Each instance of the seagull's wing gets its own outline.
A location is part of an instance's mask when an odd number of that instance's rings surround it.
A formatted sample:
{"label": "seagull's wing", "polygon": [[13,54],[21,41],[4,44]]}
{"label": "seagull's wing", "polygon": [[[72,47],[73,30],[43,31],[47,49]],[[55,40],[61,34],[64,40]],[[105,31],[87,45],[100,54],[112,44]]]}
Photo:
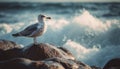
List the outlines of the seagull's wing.
{"label": "seagull's wing", "polygon": [[24,29],[24,30],[18,33],[22,36],[28,36],[32,34],[32,33],[38,29],[37,26],[38,28],[38,24],[37,23],[32,25],[31,25]]}

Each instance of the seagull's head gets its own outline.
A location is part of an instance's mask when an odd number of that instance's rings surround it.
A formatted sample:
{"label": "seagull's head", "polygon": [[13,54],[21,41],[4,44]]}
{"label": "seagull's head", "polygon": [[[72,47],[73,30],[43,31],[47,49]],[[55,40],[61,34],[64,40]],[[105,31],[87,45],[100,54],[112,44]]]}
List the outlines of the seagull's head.
{"label": "seagull's head", "polygon": [[46,17],[48,16],[42,15],[40,14],[38,17],[38,21],[44,20],[47,19],[51,19],[51,17]]}

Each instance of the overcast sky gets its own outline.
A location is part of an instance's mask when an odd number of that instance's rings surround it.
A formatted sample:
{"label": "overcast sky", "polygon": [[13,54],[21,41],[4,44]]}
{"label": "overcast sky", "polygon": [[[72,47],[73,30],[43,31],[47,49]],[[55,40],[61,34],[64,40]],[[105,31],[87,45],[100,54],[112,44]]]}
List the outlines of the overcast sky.
{"label": "overcast sky", "polygon": [[120,2],[120,0],[0,0],[0,2]]}

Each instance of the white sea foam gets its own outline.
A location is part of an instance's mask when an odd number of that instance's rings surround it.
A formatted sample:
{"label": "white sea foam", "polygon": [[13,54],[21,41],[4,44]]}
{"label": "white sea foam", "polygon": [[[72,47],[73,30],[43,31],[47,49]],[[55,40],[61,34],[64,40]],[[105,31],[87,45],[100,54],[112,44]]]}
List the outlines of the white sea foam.
{"label": "white sea foam", "polygon": [[51,20],[47,23],[50,28],[55,31],[58,30],[56,31],[63,29],[63,27],[69,24],[70,23],[66,20],[64,19],[60,19],[58,20]]}
{"label": "white sea foam", "polygon": [[14,24],[10,24],[11,28],[12,28],[16,31],[20,30],[22,28],[24,28],[22,27],[26,24],[22,23],[16,23]]}
{"label": "white sea foam", "polygon": [[1,32],[0,36],[1,35],[8,33],[9,33],[13,30],[10,25],[9,25],[5,23],[1,24],[0,25],[0,34]]}
{"label": "white sea foam", "polygon": [[74,23],[77,23],[81,25],[82,26],[87,27],[92,30],[98,31],[102,31],[107,30],[107,24],[105,24],[100,20],[94,16],[90,14],[91,13],[86,10],[85,10],[81,13],[83,14],[78,14],[73,20]]}
{"label": "white sea foam", "polygon": [[[85,60],[90,58],[94,55],[99,51],[99,48],[93,47],[95,48],[87,48],[79,43],[69,40],[62,46],[70,50],[74,55],[75,57],[76,55],[76,58],[81,60]],[[88,55],[91,54],[91,56]]]}
{"label": "white sea foam", "polygon": [[0,35],[2,35],[10,33],[14,30],[19,30],[23,25],[24,27],[24,23],[19,23],[11,24],[4,23],[0,24],[0,30],[1,34]]}
{"label": "white sea foam", "polygon": [[78,60],[82,61],[90,65],[94,65],[103,67],[107,61],[111,59],[116,57],[120,57],[120,53],[118,56],[118,54],[120,47],[120,46],[107,46],[103,48],[102,48],[99,46],[94,46],[91,48],[87,48],[79,43],[69,40],[62,46],[70,50],[72,53],[77,59]]}

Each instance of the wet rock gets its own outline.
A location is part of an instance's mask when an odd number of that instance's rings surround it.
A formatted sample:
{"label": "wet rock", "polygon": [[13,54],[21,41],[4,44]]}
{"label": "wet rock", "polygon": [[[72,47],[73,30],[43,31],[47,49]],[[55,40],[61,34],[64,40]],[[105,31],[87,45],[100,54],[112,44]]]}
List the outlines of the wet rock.
{"label": "wet rock", "polygon": [[17,44],[16,43],[11,41],[5,40],[0,39],[0,49],[5,51],[6,50],[12,49],[15,48],[21,48],[21,46]]}
{"label": "wet rock", "polygon": [[92,69],[87,65],[82,63],[81,66],[78,62],[77,64],[76,61],[69,59],[68,60],[64,58],[60,58],[56,57],[57,58],[50,58],[45,60],[39,61],[35,61],[23,58],[17,58],[13,59],[0,62],[0,69]]}
{"label": "wet rock", "polygon": [[48,62],[52,61],[50,62],[54,63],[56,62],[62,65],[65,69],[90,69],[92,68],[87,65],[79,61],[68,59],[56,57],[52,58],[50,58],[43,61],[47,62],[50,61]]}
{"label": "wet rock", "polygon": [[120,58],[116,58],[114,59],[113,59],[107,62],[105,65],[103,69],[120,69]]}
{"label": "wet rock", "polygon": [[71,56],[73,56],[71,52],[65,48],[63,47],[57,47],[66,53]]}
{"label": "wet rock", "polygon": [[21,51],[22,47],[14,42],[6,40],[0,40],[0,61],[6,60],[18,57],[22,56],[22,55]]}
{"label": "wet rock", "polygon": [[55,57],[59,57],[69,59],[73,59],[74,61],[74,56],[73,58],[72,54],[69,54],[62,50],[52,45],[41,43],[36,45],[32,44],[33,45],[29,46],[28,47],[23,49],[24,56],[27,58],[34,60],[43,60],[49,58]]}
{"label": "wet rock", "polygon": [[16,48],[12,48],[14,49],[10,49],[5,51],[1,51],[0,54],[0,61],[9,60],[10,59],[23,57],[22,49]]}
{"label": "wet rock", "polygon": [[53,63],[50,61],[33,61],[28,59],[22,58],[17,58],[15,59],[8,60],[6,61],[0,62],[0,69],[64,69],[64,67],[58,63]]}
{"label": "wet rock", "polygon": [[95,66],[91,66],[92,69],[102,69],[102,68]]}
{"label": "wet rock", "polygon": [[19,58],[18,59],[14,59],[3,61],[0,62],[0,69],[34,69],[30,67],[30,65],[32,61],[27,59]]}
{"label": "wet rock", "polygon": [[[0,50],[0,69],[91,69],[91,67],[79,61],[75,60],[74,56],[66,49],[62,47],[58,47],[48,44],[42,43],[35,45],[33,44],[29,46],[22,48],[21,48],[15,43],[10,41],[4,40],[3,39],[0,43],[1,43]],[[6,47],[3,47],[4,46]]]}
{"label": "wet rock", "polygon": [[49,62],[39,61],[33,61],[28,59],[22,58],[17,58],[15,59],[8,60],[6,61],[0,62],[0,69],[64,69],[63,66],[57,63],[52,63],[48,61]]}

